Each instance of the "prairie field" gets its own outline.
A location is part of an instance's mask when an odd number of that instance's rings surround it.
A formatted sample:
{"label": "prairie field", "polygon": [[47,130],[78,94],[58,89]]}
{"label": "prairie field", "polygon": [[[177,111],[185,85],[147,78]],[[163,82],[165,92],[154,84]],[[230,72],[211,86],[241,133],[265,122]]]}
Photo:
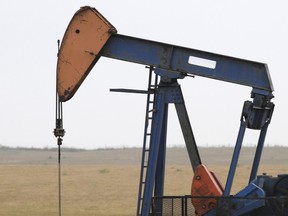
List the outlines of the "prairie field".
{"label": "prairie field", "polygon": [[[62,216],[126,216],[135,215],[137,202],[141,155],[141,149],[132,149],[80,150],[63,149],[61,166]],[[0,148],[0,216],[58,216],[58,174],[57,151],[47,149],[20,149]],[[193,173],[185,148],[168,148],[167,155],[165,181],[165,195],[190,195]],[[202,158],[202,162],[207,165],[210,170],[214,171],[224,186],[233,152],[233,148],[220,147],[218,148],[199,148]],[[274,176],[278,174],[288,173],[288,147],[268,147],[264,149],[258,174],[266,173]],[[232,193],[236,192],[247,185],[255,149],[251,147],[244,147],[241,152],[233,186]]]}

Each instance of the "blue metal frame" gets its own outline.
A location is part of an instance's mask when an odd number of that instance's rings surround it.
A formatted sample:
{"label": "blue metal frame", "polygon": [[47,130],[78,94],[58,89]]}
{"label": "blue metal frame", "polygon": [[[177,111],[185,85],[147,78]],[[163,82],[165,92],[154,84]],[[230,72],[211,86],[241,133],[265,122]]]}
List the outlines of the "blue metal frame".
{"label": "blue metal frame", "polygon": [[231,189],[239,157],[246,128],[248,128],[260,130],[260,133],[257,145],[257,147],[252,168],[250,176],[249,183],[253,181],[256,177],[260,161],[268,126],[271,120],[274,108],[274,104],[270,102],[269,95],[268,98],[262,95],[260,98],[259,95],[254,95],[254,102],[248,101],[244,102],[243,110],[241,116],[241,120],[240,127],[230,167],[228,174],[224,192],[223,195],[229,197]]}
{"label": "blue metal frame", "polygon": [[[98,55],[106,57],[152,66],[157,68],[187,74],[191,74],[234,83],[253,87],[271,92],[274,91],[267,64],[255,62],[213,53],[163,43],[127,36],[118,34],[114,34],[107,42]],[[204,60],[215,62],[215,68],[209,66],[205,67],[205,65],[189,63],[189,57],[196,57]]]}
{"label": "blue metal frame", "polygon": [[[100,52],[98,56],[102,56],[151,66],[155,68],[155,73],[161,76],[162,82],[158,86],[158,90],[156,98],[156,112],[153,116],[150,144],[150,150],[141,211],[141,216],[148,216],[150,210],[152,194],[154,189],[154,196],[162,196],[164,192],[165,163],[168,108],[168,103],[174,103],[176,108],[193,170],[198,166],[201,162],[192,130],[188,117],[180,87],[177,83],[177,79],[182,78],[188,75],[195,75],[253,87],[251,96],[253,102],[245,101],[241,117],[241,123],[228,175],[224,192],[224,196],[229,196],[231,189],[246,128],[261,130],[249,182],[253,180],[257,173],[268,125],[270,122],[274,106],[270,101],[273,97],[272,93],[274,89],[270,76],[267,65],[263,63],[255,62],[207,52],[173,45],[162,43],[116,34],[113,34],[110,38]],[[253,204],[249,204],[249,208],[253,208]],[[178,92],[176,97],[174,92]],[[156,205],[156,209],[161,207]],[[249,191],[250,187],[246,190]],[[199,60],[199,62],[193,60]]]}
{"label": "blue metal frame", "polygon": [[[153,190],[154,192],[154,196],[163,196],[164,190],[165,164],[166,156],[166,142],[167,132],[168,110],[168,105],[171,103],[175,104],[176,109],[180,123],[182,127],[182,131],[185,138],[185,141],[192,166],[195,167],[201,163],[200,157],[198,151],[194,138],[192,130],[184,103],[182,91],[175,77],[168,81],[164,82],[163,79],[158,86],[156,97],[155,113],[153,115],[151,136],[150,145],[150,152],[148,160],[148,164],[144,190],[144,193],[141,211],[141,216],[145,216],[149,215]],[[161,203],[155,205],[157,212],[161,212]],[[171,74],[173,78],[175,74]]]}
{"label": "blue metal frame", "polygon": [[[201,163],[201,161],[190,123],[184,101],[180,86],[177,82],[177,78],[182,77],[169,71],[156,70],[155,72],[162,77],[157,89],[155,111],[153,116],[152,125],[150,145],[150,152],[148,160],[148,164],[144,190],[144,194],[141,211],[141,216],[148,216],[150,211],[152,195],[154,189],[154,196],[163,196],[164,192],[165,160],[166,156],[166,142],[167,132],[168,110],[168,103],[174,103],[175,105],[190,159],[193,170]],[[258,129],[261,130],[250,178],[249,182],[253,180],[257,172],[267,129],[272,117],[274,106],[270,101],[271,95],[259,95],[255,93],[253,102],[247,100],[244,104],[241,119],[240,127],[230,167],[223,196],[225,197],[230,196],[230,192],[232,187],[234,177],[239,157],[246,128]],[[262,199],[257,201],[244,203],[239,202],[243,207],[237,210],[240,212],[259,207],[263,205]],[[239,196],[247,192],[248,195],[262,193],[258,186],[248,184],[248,188],[244,188],[244,192],[239,192]],[[154,203],[155,212],[161,212],[162,205],[160,201],[159,203]]]}
{"label": "blue metal frame", "polygon": [[[246,128],[261,130],[254,159],[249,181],[249,185],[235,196],[250,196],[265,197],[265,192],[258,185],[254,184],[260,160],[268,126],[271,120],[274,106],[270,101],[273,97],[273,86],[267,65],[263,63],[255,62],[213,53],[142,39],[113,33],[99,53],[95,54],[94,50],[87,50],[83,51],[95,57],[79,84],[80,85],[88,73],[101,56],[142,64],[150,66],[150,69],[155,67],[155,72],[163,78],[158,86],[156,98],[156,111],[153,116],[150,143],[150,150],[141,211],[141,216],[148,216],[150,210],[152,194],[154,189],[154,196],[162,196],[164,192],[164,185],[168,110],[168,103],[174,103],[175,105],[193,171],[201,162],[197,147],[187,113],[181,89],[176,80],[189,75],[195,75],[238,84],[249,86],[253,88],[251,95],[253,102],[245,101],[241,117],[241,123],[230,167],[224,192],[224,196],[229,196],[231,189]],[[238,215],[246,213],[265,204],[260,199],[255,202],[241,202],[235,201],[238,207],[234,211],[233,215]],[[136,91],[134,90],[130,92],[146,93],[146,91]],[[161,212],[161,206],[156,206],[156,210]],[[129,92],[125,90],[116,90],[119,91]],[[258,183],[264,182],[260,179]],[[76,48],[75,52],[80,51]]]}
{"label": "blue metal frame", "polygon": [[262,153],[263,147],[264,147],[264,143],[267,131],[269,124],[269,122],[267,122],[262,129],[260,133],[260,134],[256,150],[255,154],[251,171],[249,181],[249,183],[256,179],[259,166]]}
{"label": "blue metal frame", "polygon": [[224,215],[235,216],[239,216],[249,214],[249,212],[253,211],[264,206],[265,206],[265,198],[266,194],[264,190],[258,185],[254,183],[250,183],[250,184],[239,192],[234,196],[233,197],[227,196],[223,196],[223,199],[219,198],[219,200],[217,200],[217,208],[205,214],[205,216]]}
{"label": "blue metal frame", "polygon": [[242,146],[243,139],[244,137],[247,124],[242,118],[241,121],[240,128],[239,130],[237,139],[232,158],[231,164],[229,170],[227,179],[223,196],[227,196],[231,194],[230,193],[231,190],[234,177],[237,166],[241,148]]}
{"label": "blue metal frame", "polygon": [[[161,91],[161,87],[157,95],[156,103],[155,107],[156,111],[153,116],[153,121],[151,135],[150,148],[150,152],[148,160],[148,164],[146,176],[143,200],[142,204],[141,215],[144,216],[149,215],[150,208],[151,204],[151,199],[153,191],[155,182],[156,170],[164,175],[164,164],[157,166],[157,163],[160,152],[160,149],[163,151],[164,147],[160,148],[161,142],[163,142],[162,134],[166,134],[163,131],[163,123],[168,121],[163,119],[167,118],[166,114],[165,116],[167,106],[165,104],[165,91]],[[159,180],[159,173],[157,183],[160,184],[154,187],[158,189],[157,192],[162,191],[163,185],[160,185],[163,180]]]}

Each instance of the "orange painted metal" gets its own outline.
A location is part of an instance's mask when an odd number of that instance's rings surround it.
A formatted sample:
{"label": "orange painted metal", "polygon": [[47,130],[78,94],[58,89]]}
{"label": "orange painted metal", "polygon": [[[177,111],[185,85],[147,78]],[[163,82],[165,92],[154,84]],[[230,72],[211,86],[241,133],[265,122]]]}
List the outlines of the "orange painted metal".
{"label": "orange painted metal", "polygon": [[57,68],[57,90],[60,101],[64,102],[72,98],[75,93],[100,57],[98,54],[109,38],[113,33],[117,33],[116,28],[111,24],[94,8],[86,6],[79,9],[72,18],[68,26],[64,35],[58,55]]}
{"label": "orange painted metal", "polygon": [[[192,203],[195,209],[197,215],[201,216],[208,212],[216,207],[216,199],[212,197],[218,196],[222,196],[223,194],[223,187],[219,181],[216,177],[214,173],[209,171],[205,165],[201,164],[196,168],[194,175],[192,183],[191,195],[194,196],[200,196],[200,198],[192,198]],[[211,198],[207,197],[208,198],[202,196],[212,196]]]}

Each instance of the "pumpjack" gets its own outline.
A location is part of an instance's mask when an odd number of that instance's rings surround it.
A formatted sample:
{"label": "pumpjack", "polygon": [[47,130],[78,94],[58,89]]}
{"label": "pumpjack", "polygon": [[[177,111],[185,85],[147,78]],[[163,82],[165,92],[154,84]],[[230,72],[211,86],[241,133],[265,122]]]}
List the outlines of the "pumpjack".
{"label": "pumpjack", "polygon": [[[235,216],[242,215],[262,215],[266,216],[279,215],[288,215],[287,201],[288,197],[288,175],[283,174],[276,177],[265,175],[257,175],[265,140],[266,132],[271,121],[274,105],[271,101],[274,90],[268,68],[266,64],[184,47],[118,34],[116,28],[94,8],[87,6],[81,8],[75,13],[66,30],[58,53],[57,70],[57,96],[61,114],[56,123],[55,135],[60,141],[64,134],[61,121],[62,103],[71,99],[100,57],[105,57],[140,64],[146,65],[149,70],[148,90],[118,89],[112,89],[112,91],[139,93],[147,94],[146,120],[144,135],[137,207],[136,216],[161,215],[174,215],[164,211],[164,205],[160,200],[155,198],[164,197],[164,182],[165,170],[168,104],[174,104],[176,109],[192,168],[194,172],[190,200],[193,207],[193,213],[187,213],[187,209],[180,214],[185,215],[231,215]],[[225,187],[220,182],[215,175],[202,163],[189,119],[180,85],[177,79],[183,79],[188,76],[199,76],[252,87],[251,99],[244,102],[240,120],[240,125]],[[231,195],[231,189],[246,128],[259,131],[259,137],[248,185],[236,194]]]}

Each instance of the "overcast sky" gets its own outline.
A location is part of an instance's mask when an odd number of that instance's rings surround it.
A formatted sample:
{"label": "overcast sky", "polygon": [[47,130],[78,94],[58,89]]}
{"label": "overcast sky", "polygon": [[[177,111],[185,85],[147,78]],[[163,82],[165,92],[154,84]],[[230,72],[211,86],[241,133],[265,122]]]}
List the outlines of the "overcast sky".
{"label": "overcast sky", "polygon": [[[249,0],[233,1],[216,0],[206,1],[183,0],[177,1],[158,0],[134,1],[130,0],[114,1],[86,1],[80,0],[66,1],[62,0],[38,1],[34,0],[18,1],[9,0],[0,2],[1,37],[0,62],[1,69],[0,90],[1,105],[0,120],[0,144],[10,146],[43,147],[56,147],[56,140],[52,132],[55,126],[55,84],[57,39],[61,39],[72,16],[80,7],[86,5],[93,6],[117,28],[118,33],[212,52],[260,62],[268,64],[275,90],[274,94],[275,112],[267,134],[266,145],[287,145],[288,135],[287,116],[288,71],[287,67],[288,57],[288,24],[287,1]],[[109,88],[123,88],[146,89],[148,72],[144,66],[105,58],[101,58],[73,98],[64,104],[64,126],[66,133],[63,143],[66,147],[89,148],[122,147],[141,147],[143,138],[146,95],[115,93],[109,92]],[[252,88],[203,78],[197,77],[180,80],[191,122],[197,143],[201,146],[224,145],[234,146],[238,132],[243,102],[249,99]],[[174,108],[171,104],[169,115],[168,146],[180,145],[184,143]],[[253,145],[257,143],[258,132],[247,130],[244,145]]]}

